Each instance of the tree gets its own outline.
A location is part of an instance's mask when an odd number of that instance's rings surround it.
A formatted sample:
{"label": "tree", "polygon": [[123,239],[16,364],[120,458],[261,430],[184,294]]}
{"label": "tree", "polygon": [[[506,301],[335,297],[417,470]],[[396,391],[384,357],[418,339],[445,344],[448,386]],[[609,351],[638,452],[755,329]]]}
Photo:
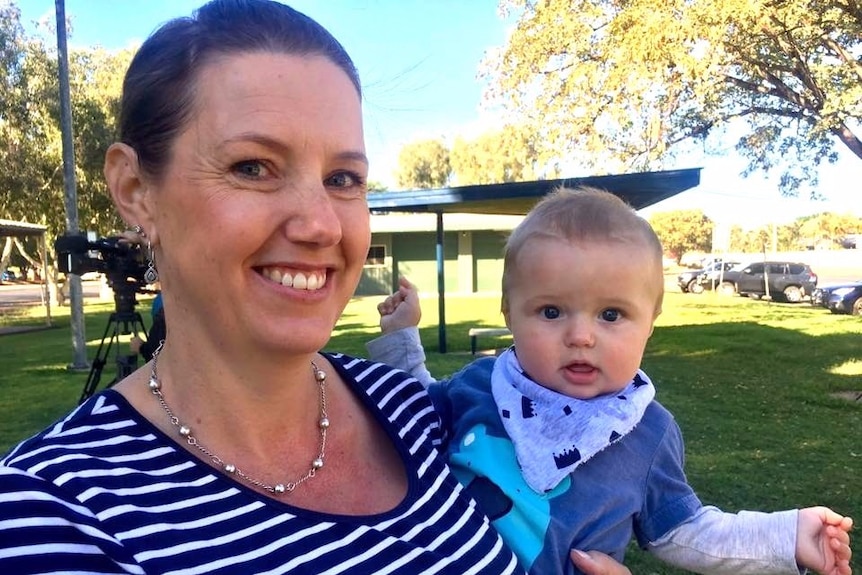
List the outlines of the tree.
{"label": "tree", "polygon": [[764,226],[753,229],[744,231],[738,241],[739,243],[733,246],[733,249],[745,253],[760,254],[768,251],[772,251],[772,239],[771,228]]}
{"label": "tree", "polygon": [[[14,4],[1,4],[0,10],[0,163],[0,217],[44,224],[49,228],[46,238],[50,246],[57,236],[65,231],[65,218],[56,49],[46,40],[26,37],[20,24],[20,13]],[[99,48],[88,48],[72,51],[69,56],[79,217],[82,227],[104,235],[123,225],[110,202],[102,173],[104,153],[114,138],[115,118],[123,74],[131,58],[131,51],[111,53]],[[28,259],[39,260],[38,253]]]}
{"label": "tree", "polygon": [[745,241],[745,237],[746,231],[738,224],[734,224],[730,226],[729,241],[727,248],[727,251],[734,252],[741,252],[746,251],[742,248]]}
{"label": "tree", "polygon": [[697,251],[706,252],[710,251],[712,239],[713,222],[700,210],[679,210],[653,214],[649,221],[660,240],[666,253],[672,255],[679,264],[682,255],[689,251]]}
{"label": "tree", "polygon": [[789,223],[781,225],[770,224],[746,231],[736,224],[731,230],[730,251],[753,253],[760,253],[764,251],[794,251],[814,248],[821,249],[827,248],[838,249],[842,248],[842,242],[847,236],[862,232],[862,218],[851,214],[839,214],[825,212],[800,217]]}
{"label": "tree", "polygon": [[396,174],[397,183],[400,187],[410,189],[428,189],[444,187],[448,184],[451,172],[449,150],[440,142],[436,140],[422,140],[405,145],[399,153],[398,162],[398,168]]}
{"label": "tree", "polygon": [[533,180],[558,176],[557,166],[552,164],[546,167],[538,150],[537,135],[526,126],[509,124],[497,131],[493,131],[482,134],[476,139],[468,141],[462,138],[456,139],[451,150],[450,160],[453,175],[459,185],[486,184]]}
{"label": "tree", "polygon": [[749,162],[746,172],[782,170],[780,186],[784,193],[797,193],[804,182],[816,186],[817,165],[835,160],[838,142],[862,160],[859,131],[862,126],[862,11],[857,0],[635,0],[620,2],[612,0],[501,0],[502,11],[518,14],[517,24],[503,49],[490,53],[483,66],[491,82],[487,98],[504,106],[516,116],[543,125],[542,141],[559,150],[564,160],[607,169],[658,169],[680,145],[730,128],[746,128],[736,147]]}
{"label": "tree", "polygon": [[388,188],[386,184],[380,181],[374,180],[369,180],[367,183],[367,187],[368,193],[372,193],[383,192],[388,191]]}
{"label": "tree", "polygon": [[844,237],[851,234],[862,233],[862,218],[849,214],[837,214],[826,212],[800,218],[797,222],[800,239],[804,247],[828,245],[833,248],[839,248]]}

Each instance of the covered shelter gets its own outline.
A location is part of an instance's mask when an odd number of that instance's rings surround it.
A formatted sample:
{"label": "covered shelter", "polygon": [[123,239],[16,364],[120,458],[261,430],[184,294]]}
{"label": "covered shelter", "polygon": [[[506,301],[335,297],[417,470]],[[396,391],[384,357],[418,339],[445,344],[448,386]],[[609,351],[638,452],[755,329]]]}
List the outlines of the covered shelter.
{"label": "covered shelter", "polygon": [[46,319],[46,325],[50,326],[52,322],[50,304],[50,299],[48,295],[47,280],[47,251],[45,239],[45,235],[47,231],[47,226],[20,221],[0,219],[0,240],[10,237],[33,237],[37,238],[37,243],[42,263],[41,277],[42,301],[45,309]]}
{"label": "covered shelter", "polygon": [[381,192],[368,195],[368,203],[370,212],[380,214],[394,212],[419,213],[435,213],[437,217],[436,233],[437,239],[436,245],[439,324],[438,328],[439,352],[446,353],[445,289],[444,284],[444,215],[455,213],[525,215],[539,199],[560,186],[570,187],[589,186],[609,191],[620,197],[637,210],[647,207],[699,185],[701,168],[586,177],[454,187],[435,189]]}

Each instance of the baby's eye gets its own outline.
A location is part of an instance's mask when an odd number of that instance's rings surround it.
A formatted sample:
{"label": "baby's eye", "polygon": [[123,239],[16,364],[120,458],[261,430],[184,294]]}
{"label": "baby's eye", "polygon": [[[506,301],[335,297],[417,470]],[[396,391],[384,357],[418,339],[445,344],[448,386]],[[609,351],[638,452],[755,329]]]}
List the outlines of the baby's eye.
{"label": "baby's eye", "polygon": [[561,313],[560,309],[554,306],[546,306],[541,309],[542,316],[546,319],[556,319],[560,317]]}
{"label": "baby's eye", "polygon": [[600,315],[603,321],[614,322],[618,320],[622,315],[620,311],[616,309],[606,309],[602,311]]}

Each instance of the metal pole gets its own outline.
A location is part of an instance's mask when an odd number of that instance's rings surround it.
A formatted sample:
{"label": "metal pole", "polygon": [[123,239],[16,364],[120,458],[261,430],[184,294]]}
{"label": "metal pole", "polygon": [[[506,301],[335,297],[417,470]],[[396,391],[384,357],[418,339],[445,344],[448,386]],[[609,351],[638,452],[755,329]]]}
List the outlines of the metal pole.
{"label": "metal pole", "polygon": [[[70,233],[78,233],[79,224],[78,222],[73,134],[66,29],[65,5],[63,0],[55,0],[59,90],[64,184],[64,200],[66,216],[66,231]],[[69,274],[70,298],[70,316],[73,351],[73,360],[68,369],[84,370],[89,367],[87,360],[83,310],[83,293],[80,275]]]}
{"label": "metal pole", "polygon": [[442,212],[437,212],[436,250],[438,285],[438,329],[439,351],[442,355],[447,352],[446,333],[445,302],[445,278],[444,274],[445,254],[444,245],[443,216]]}
{"label": "metal pole", "polygon": [[48,283],[47,252],[45,233],[43,232],[39,237],[38,244],[42,261],[42,288],[45,308],[46,310],[46,324],[48,327],[53,326],[50,300],[50,296],[48,288]]}

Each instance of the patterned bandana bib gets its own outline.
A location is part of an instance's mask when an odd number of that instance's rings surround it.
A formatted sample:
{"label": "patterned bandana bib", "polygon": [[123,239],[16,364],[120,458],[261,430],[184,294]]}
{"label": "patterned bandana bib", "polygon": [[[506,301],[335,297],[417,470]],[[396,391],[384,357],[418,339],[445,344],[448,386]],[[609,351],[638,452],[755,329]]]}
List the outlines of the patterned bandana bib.
{"label": "patterned bandana bib", "polygon": [[583,400],[572,398],[543,387],[527,377],[517,359],[514,348],[510,348],[496,359],[491,378],[492,391],[503,425],[514,446],[524,479],[535,492],[543,493],[553,488],[577,467],[634,429],[656,393],[649,378],[640,369],[632,381],[620,392]]}

